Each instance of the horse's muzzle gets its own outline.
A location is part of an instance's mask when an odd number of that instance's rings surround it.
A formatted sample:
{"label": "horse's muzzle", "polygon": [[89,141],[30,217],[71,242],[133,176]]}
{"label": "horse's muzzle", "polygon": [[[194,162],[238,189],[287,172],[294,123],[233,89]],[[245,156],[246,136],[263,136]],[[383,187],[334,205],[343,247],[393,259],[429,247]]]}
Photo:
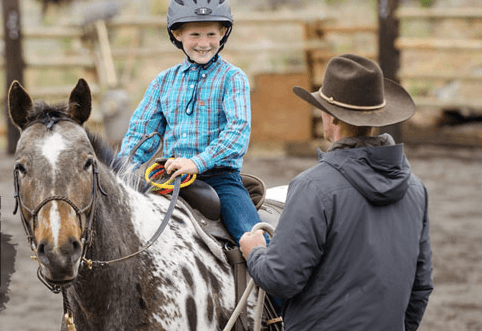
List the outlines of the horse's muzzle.
{"label": "horse's muzzle", "polygon": [[54,283],[62,283],[68,281],[70,281],[77,276],[78,268],[82,252],[82,246],[79,240],[71,238],[58,247],[46,240],[42,240],[37,247],[37,256],[39,261],[42,266],[42,273],[46,279]]}

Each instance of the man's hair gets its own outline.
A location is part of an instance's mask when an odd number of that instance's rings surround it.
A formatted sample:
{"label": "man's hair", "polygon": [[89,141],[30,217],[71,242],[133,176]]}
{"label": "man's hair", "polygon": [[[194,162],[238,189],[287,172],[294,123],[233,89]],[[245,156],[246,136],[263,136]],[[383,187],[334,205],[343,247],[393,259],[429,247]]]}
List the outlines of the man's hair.
{"label": "man's hair", "polygon": [[343,136],[348,137],[370,136],[374,135],[374,128],[370,126],[356,126],[348,124],[342,121],[336,119],[340,128],[340,132]]}

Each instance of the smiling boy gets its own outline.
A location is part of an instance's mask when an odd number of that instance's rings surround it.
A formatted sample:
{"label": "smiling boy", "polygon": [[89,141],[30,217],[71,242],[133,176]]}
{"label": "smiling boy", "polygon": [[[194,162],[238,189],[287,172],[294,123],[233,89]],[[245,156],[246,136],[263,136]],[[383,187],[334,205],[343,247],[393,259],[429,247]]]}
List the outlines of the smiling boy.
{"label": "smiling boy", "polygon": [[[206,182],[214,188],[220,197],[222,218],[232,236],[238,242],[241,235],[252,228],[254,224],[260,221],[255,207],[242,183],[240,172],[244,156],[248,147],[251,128],[250,91],[248,79],[243,71],[221,58],[219,53],[223,48],[231,32],[233,21],[228,0],[172,0],[169,5],[167,19],[168,32],[172,43],[187,55],[183,62],[160,73],[151,83],[131,119],[129,128],[122,144],[120,156],[127,157],[144,136],[157,131],[163,138],[163,157],[170,158],[165,165],[166,171],[174,177],[183,174],[199,174],[198,179]],[[138,166],[148,161],[157,149],[160,139],[151,139],[140,145],[133,155],[133,162]]]}

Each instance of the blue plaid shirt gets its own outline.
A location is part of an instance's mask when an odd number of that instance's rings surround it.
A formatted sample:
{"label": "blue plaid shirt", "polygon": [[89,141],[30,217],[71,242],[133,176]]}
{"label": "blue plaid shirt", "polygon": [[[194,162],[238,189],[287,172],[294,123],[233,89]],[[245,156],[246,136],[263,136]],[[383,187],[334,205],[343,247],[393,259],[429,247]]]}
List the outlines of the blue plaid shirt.
{"label": "blue plaid shirt", "polygon": [[[131,151],[144,135],[157,132],[164,137],[163,146],[163,157],[179,157],[190,158],[196,165],[201,173],[216,166],[226,166],[240,171],[242,164],[242,159],[248,148],[251,126],[250,89],[247,77],[242,70],[227,62],[218,56],[217,60],[210,64],[207,68],[195,63],[191,63],[186,59],[181,63],[160,73],[151,83],[131,119],[129,127],[121,147],[120,157],[127,157]],[[134,156],[133,163],[140,164],[147,162],[156,150],[160,140],[155,136],[141,145]]]}

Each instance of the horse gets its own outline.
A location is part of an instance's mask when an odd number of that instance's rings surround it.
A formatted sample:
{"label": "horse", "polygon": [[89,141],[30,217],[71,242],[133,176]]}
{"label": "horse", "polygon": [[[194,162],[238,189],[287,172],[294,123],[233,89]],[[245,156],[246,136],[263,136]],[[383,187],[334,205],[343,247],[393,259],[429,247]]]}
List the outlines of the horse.
{"label": "horse", "polygon": [[[178,201],[172,210],[172,214],[160,237],[152,243],[152,236],[171,207],[172,198],[148,192],[142,181],[135,180],[110,149],[84,126],[91,113],[92,101],[89,87],[85,79],[80,79],[69,95],[68,102],[52,105],[39,101],[34,102],[24,88],[17,82],[12,83],[8,95],[9,116],[21,132],[15,155],[14,179],[16,200],[29,242],[39,264],[38,276],[53,292],[63,292],[65,316],[60,330],[221,330],[227,322],[235,306],[233,271],[229,264],[214,255],[196,228],[191,210]],[[254,292],[248,303],[248,321],[253,324]],[[141,250],[149,241],[150,247]],[[105,261],[120,261],[111,264]]]}

